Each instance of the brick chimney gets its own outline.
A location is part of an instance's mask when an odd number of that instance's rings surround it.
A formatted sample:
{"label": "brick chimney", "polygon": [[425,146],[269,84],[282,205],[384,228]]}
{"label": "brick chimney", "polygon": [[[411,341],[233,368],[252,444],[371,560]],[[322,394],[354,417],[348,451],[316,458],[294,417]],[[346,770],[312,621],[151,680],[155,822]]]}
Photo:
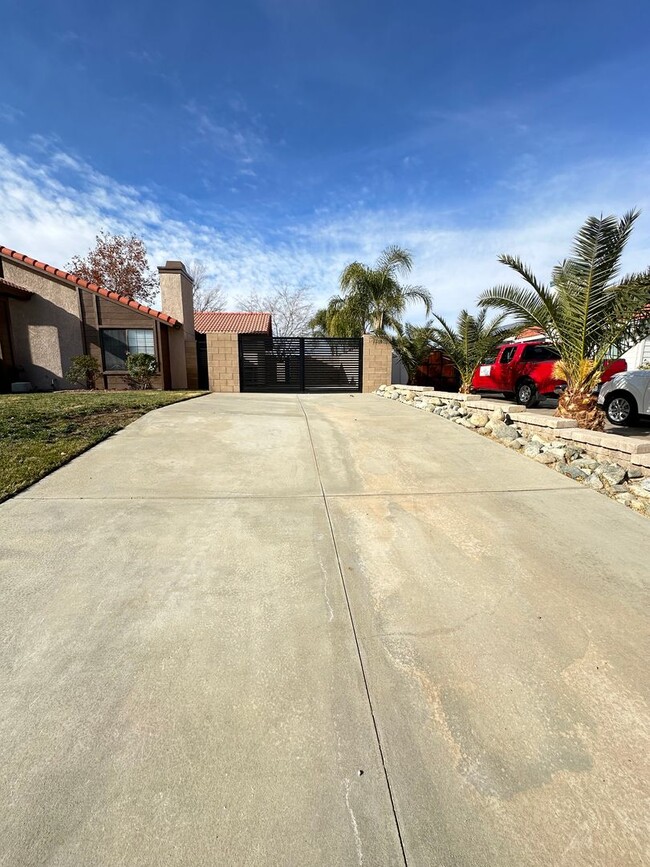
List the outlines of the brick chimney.
{"label": "brick chimney", "polygon": [[173,388],[197,388],[198,376],[193,300],[193,278],[187,273],[183,262],[171,260],[159,268],[162,311],[182,323],[182,331],[172,330],[170,334],[170,347]]}

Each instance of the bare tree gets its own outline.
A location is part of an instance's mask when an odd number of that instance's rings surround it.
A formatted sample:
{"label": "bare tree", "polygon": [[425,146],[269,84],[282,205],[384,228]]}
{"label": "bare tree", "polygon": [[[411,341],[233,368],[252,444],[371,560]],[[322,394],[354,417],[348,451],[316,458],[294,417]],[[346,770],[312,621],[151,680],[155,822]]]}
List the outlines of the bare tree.
{"label": "bare tree", "polygon": [[207,268],[203,262],[199,260],[193,260],[188,267],[188,272],[194,281],[193,294],[193,300],[194,310],[198,312],[211,311],[219,311],[224,309],[226,302],[225,294],[221,288],[216,285],[209,289],[207,285],[209,280]]}
{"label": "bare tree", "polygon": [[303,286],[292,288],[287,283],[282,283],[268,295],[261,295],[255,292],[245,296],[239,296],[236,300],[237,309],[247,312],[270,312],[272,316],[274,334],[281,336],[303,336],[311,333],[310,322],[316,312],[311,296],[311,291],[309,287]]}

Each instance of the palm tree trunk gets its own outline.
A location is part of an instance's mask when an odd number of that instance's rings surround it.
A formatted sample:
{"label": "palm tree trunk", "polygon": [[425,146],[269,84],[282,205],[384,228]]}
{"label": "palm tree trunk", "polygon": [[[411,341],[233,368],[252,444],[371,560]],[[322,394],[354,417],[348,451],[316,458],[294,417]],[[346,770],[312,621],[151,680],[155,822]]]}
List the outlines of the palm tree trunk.
{"label": "palm tree trunk", "polygon": [[558,416],[575,420],[580,428],[598,431],[603,430],[605,417],[603,412],[597,407],[597,399],[591,392],[591,388],[572,388],[568,386],[560,397],[556,412]]}

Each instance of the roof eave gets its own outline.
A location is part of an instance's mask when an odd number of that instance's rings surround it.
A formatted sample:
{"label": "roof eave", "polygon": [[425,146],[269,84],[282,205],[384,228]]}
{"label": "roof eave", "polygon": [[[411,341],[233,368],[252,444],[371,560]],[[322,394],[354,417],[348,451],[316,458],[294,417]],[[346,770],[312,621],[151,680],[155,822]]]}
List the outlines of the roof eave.
{"label": "roof eave", "polygon": [[0,246],[0,255],[24,265],[38,272],[43,272],[72,286],[83,288],[110,300],[130,307],[136,311],[156,319],[174,328],[181,327],[181,323],[167,314],[144,305],[130,297],[107,289],[75,275],[34,259],[4,246]]}

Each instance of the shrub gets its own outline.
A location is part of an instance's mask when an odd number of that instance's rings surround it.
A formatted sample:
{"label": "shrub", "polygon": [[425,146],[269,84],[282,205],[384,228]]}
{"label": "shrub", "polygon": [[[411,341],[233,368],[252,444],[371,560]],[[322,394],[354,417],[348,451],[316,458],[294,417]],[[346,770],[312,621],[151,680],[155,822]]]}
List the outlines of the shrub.
{"label": "shrub", "polygon": [[145,353],[128,354],[126,361],[127,373],[126,381],[129,388],[141,390],[151,389],[151,383],[153,378],[157,372],[157,364],[156,360],[152,355]]}
{"label": "shrub", "polygon": [[96,379],[101,372],[101,367],[97,359],[89,355],[79,355],[71,358],[71,364],[66,374],[66,378],[85,389],[92,390],[96,388]]}

